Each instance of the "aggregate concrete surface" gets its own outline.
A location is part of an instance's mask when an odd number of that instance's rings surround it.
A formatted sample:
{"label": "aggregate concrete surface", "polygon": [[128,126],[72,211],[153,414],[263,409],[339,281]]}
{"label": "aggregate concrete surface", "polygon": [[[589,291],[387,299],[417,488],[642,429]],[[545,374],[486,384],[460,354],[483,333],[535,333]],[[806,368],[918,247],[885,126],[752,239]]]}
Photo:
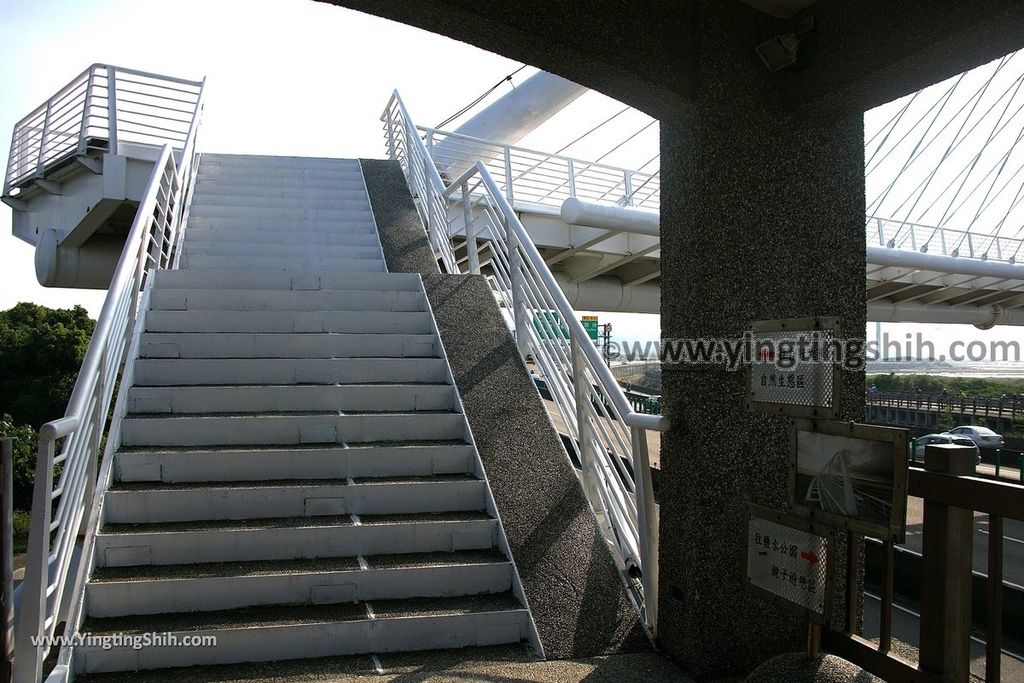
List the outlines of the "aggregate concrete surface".
{"label": "aggregate concrete surface", "polygon": [[440,275],[398,161],[362,161],[364,173],[387,264],[391,272],[420,272],[478,448],[546,656],[551,659],[643,651],[650,648],[624,586],[557,435],[483,276]]}

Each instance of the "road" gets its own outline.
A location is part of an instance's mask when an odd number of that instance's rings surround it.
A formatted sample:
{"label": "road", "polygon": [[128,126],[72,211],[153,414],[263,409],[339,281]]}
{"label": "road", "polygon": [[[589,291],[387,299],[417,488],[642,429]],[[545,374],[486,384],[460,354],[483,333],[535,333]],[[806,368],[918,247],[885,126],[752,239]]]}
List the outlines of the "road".
{"label": "road", "polygon": [[[1024,523],[1014,520],[1004,519],[1004,560],[1003,565],[1004,581],[1024,586]],[[923,499],[908,496],[907,525],[906,541],[903,546],[918,553],[922,553],[923,507]],[[975,525],[973,559],[975,571],[987,575],[988,531],[988,516],[982,513],[975,513],[974,518]]]}
{"label": "road", "polygon": [[[893,613],[893,653],[916,664],[918,660],[917,646],[919,641],[920,615],[907,607],[894,604]],[[877,643],[879,636],[880,600],[878,596],[869,592],[865,592],[864,615],[864,637]],[[1024,659],[1021,654],[1007,650],[1004,645],[1001,667],[1001,681],[1024,681]],[[983,681],[986,657],[984,640],[977,634],[972,636],[971,649],[971,668],[972,678]]]}
{"label": "road", "polygon": [[[660,432],[652,430],[647,430],[648,451],[651,462],[651,466],[656,469],[660,469]],[[544,400],[545,406],[553,425],[558,433],[563,435],[567,434],[565,424],[554,402],[548,400]]]}

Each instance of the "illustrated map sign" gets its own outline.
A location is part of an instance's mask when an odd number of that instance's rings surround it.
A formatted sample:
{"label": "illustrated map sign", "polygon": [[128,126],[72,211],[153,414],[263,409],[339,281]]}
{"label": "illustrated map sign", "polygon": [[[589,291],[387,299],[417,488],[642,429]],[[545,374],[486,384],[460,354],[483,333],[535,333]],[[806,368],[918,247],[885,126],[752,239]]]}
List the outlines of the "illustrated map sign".
{"label": "illustrated map sign", "polygon": [[598,316],[582,316],[581,321],[583,327],[592,341],[596,342],[599,338],[599,334],[598,330],[599,326],[598,322],[599,320]]}
{"label": "illustrated map sign", "polygon": [[751,411],[803,417],[838,418],[842,373],[841,365],[833,361],[831,355],[840,341],[838,318],[808,318],[753,322],[751,333],[752,354],[748,374],[748,395],[747,406]]}
{"label": "illustrated map sign", "polygon": [[828,586],[827,581],[827,536],[815,532],[806,521],[788,517],[782,513],[751,505],[748,514],[747,537],[747,585],[748,591],[781,607],[805,616],[816,623],[825,623]]}
{"label": "illustrated map sign", "polygon": [[792,511],[823,523],[899,543],[904,541],[906,522],[906,497],[908,434],[907,429],[824,420],[793,420],[790,427],[790,490]]}

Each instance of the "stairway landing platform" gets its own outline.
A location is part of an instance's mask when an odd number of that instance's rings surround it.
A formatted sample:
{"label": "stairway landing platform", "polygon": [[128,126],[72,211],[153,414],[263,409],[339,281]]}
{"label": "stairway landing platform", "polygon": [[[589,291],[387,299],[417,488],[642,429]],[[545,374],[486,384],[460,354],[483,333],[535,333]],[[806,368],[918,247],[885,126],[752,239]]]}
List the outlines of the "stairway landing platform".
{"label": "stairway landing platform", "polygon": [[268,683],[275,681],[286,683],[365,683],[391,681],[489,681],[525,681],[569,683],[579,681],[590,683],[655,683],[662,682],[691,683],[691,679],[665,657],[655,653],[637,653],[569,660],[538,660],[526,643],[518,645],[407,653],[384,653],[374,656],[348,656],[317,659],[170,669],[152,671],[80,676],[75,679],[81,683]]}

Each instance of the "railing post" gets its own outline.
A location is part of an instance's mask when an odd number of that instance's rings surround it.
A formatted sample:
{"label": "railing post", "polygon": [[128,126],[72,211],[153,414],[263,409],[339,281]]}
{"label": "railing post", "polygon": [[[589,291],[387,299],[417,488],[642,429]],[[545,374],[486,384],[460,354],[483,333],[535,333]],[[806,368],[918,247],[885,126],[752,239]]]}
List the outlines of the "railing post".
{"label": "railing post", "polygon": [[393,160],[397,160],[397,153],[394,135],[394,129],[395,123],[393,115],[393,110],[389,107],[387,110],[387,114],[385,123],[386,127],[388,150],[389,159]]}
{"label": "railing post", "polygon": [[424,190],[421,195],[421,201],[426,205],[427,223],[427,230],[430,243],[436,248],[439,253],[444,253],[439,241],[437,225],[437,219],[434,209],[434,203],[430,197],[429,166],[432,162],[429,156],[423,158],[423,180]]}
{"label": "railing post", "polygon": [[[973,536],[973,511],[962,509],[931,501],[924,497],[923,556],[921,575],[921,595],[928,597],[921,604],[920,637],[920,665],[922,669],[951,681],[967,681],[970,673],[971,598]],[[925,470],[949,476],[966,476],[974,473],[974,448],[949,444],[929,444],[925,453]]]}
{"label": "railing post", "polygon": [[48,597],[50,528],[52,519],[52,503],[51,499],[54,453],[54,441],[40,438],[32,506],[32,517],[26,557],[25,576],[22,587],[15,651],[15,683],[38,683],[41,679],[45,649],[41,641],[48,634],[46,626]]}
{"label": "railing post", "polygon": [[461,188],[461,192],[463,211],[463,217],[466,233],[466,241],[468,254],[470,274],[480,275],[480,269],[477,238],[472,215],[472,211],[469,202],[470,195],[468,187],[468,182],[463,182]]}
{"label": "railing post", "polygon": [[44,159],[45,151],[49,133],[52,105],[52,99],[47,102],[43,128],[40,140],[36,166],[36,176],[43,176]]}
{"label": "railing post", "polygon": [[568,159],[568,173],[569,195],[571,197],[576,197],[577,195],[576,185],[575,166],[573,159]]}
{"label": "railing post", "polygon": [[522,256],[519,246],[518,238],[514,231],[512,222],[505,217],[506,241],[509,251],[508,258],[510,270],[512,305],[512,312],[516,335],[516,344],[524,360],[529,354],[528,335],[528,319],[523,291],[524,283]]}
{"label": "railing post", "polygon": [[659,514],[656,506],[647,440],[646,430],[636,427],[631,427],[631,436],[633,456],[634,480],[636,489],[637,521],[641,559],[642,582],[644,595],[644,613],[652,636],[656,636],[658,611],[659,551]]}
{"label": "railing post", "polygon": [[577,422],[577,441],[579,445],[579,449],[582,473],[588,499],[594,501],[589,488],[594,470],[593,456],[590,451],[593,446],[593,432],[589,417],[590,413],[591,390],[586,371],[586,360],[581,348],[574,340],[570,340],[573,388]]}
{"label": "railing post", "polygon": [[78,154],[84,154],[86,151],[86,140],[88,136],[88,125],[91,108],[90,105],[93,93],[95,69],[93,66],[88,72],[81,125],[79,135]]}
{"label": "railing post", "polygon": [[113,154],[118,154],[117,127],[117,106],[116,83],[116,69],[112,66],[107,65],[107,97],[108,139],[108,151]]}
{"label": "railing post", "polygon": [[0,439],[0,508],[0,683],[10,683],[13,674],[14,642],[13,569],[13,440],[9,438]]}
{"label": "railing post", "polygon": [[624,205],[628,207],[633,204],[632,177],[632,172],[628,170],[623,170],[624,180],[624,189],[625,193],[624,198],[625,200]]}
{"label": "railing post", "polygon": [[433,155],[434,141],[434,130],[427,131],[426,140],[426,144],[427,156],[432,159]]}
{"label": "railing post", "polygon": [[504,165],[506,181],[506,197],[510,205],[512,205],[514,201],[514,195],[512,177],[511,155],[510,146],[505,144],[504,149]]}

